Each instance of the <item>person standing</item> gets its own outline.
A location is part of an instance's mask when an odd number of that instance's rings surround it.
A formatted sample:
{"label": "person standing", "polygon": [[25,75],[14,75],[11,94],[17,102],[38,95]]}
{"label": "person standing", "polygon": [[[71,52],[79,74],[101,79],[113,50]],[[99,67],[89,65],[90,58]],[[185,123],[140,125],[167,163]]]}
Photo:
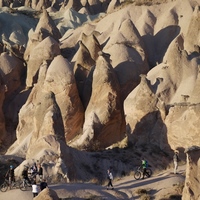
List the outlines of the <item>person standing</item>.
{"label": "person standing", "polygon": [[31,174],[33,178],[35,178],[37,174],[38,171],[36,163],[35,162],[31,168]]}
{"label": "person standing", "polygon": [[43,180],[40,184],[40,189],[41,191],[46,188],[48,187],[47,183],[45,179],[43,179]]}
{"label": "person standing", "polygon": [[107,172],[107,176],[108,180],[107,189],[108,190],[111,185],[113,191],[114,188],[112,183],[113,177],[112,173],[110,169],[108,169]]}
{"label": "person standing", "polygon": [[178,166],[179,157],[178,156],[178,151],[176,150],[175,149],[173,158],[174,166],[174,174],[178,173],[177,172]]}
{"label": "person standing", "polygon": [[38,170],[39,180],[42,181],[43,179],[43,169],[40,163],[38,166]]}
{"label": "person standing", "polygon": [[33,198],[37,196],[38,194],[38,187],[36,183],[36,181],[34,181],[32,185],[32,188]]}

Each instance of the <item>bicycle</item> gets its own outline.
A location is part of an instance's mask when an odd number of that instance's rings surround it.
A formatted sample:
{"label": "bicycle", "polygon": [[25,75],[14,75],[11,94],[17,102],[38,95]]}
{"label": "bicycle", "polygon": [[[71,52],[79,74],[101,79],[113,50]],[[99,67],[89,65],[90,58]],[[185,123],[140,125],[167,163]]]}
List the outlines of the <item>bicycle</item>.
{"label": "bicycle", "polygon": [[27,189],[31,187],[32,187],[31,181],[27,180],[28,179],[23,179],[21,183],[19,184],[19,188],[23,191],[29,190]]}
{"label": "bicycle", "polygon": [[[137,167],[137,168],[134,174],[134,178],[137,180],[139,180],[143,175],[143,170],[142,166],[141,166]],[[149,178],[149,176],[150,178],[152,174],[152,170],[150,168],[146,168],[146,172],[144,176],[145,177]]]}
{"label": "bicycle", "polygon": [[10,191],[12,189],[17,189],[19,186],[18,182],[14,181],[16,182],[12,181],[11,181],[10,177],[9,179],[5,179],[3,183],[2,185],[1,183],[0,189],[2,192],[6,192],[8,189],[9,187]]}

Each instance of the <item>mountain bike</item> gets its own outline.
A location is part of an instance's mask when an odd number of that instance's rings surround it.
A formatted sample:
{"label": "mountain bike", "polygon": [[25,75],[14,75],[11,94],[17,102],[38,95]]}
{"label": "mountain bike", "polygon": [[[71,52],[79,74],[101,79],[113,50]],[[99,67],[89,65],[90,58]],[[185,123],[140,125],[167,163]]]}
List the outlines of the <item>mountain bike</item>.
{"label": "mountain bike", "polygon": [[25,191],[31,188],[32,186],[31,181],[27,180],[28,179],[24,179],[20,182],[19,187],[22,191]]}
{"label": "mountain bike", "polygon": [[2,192],[6,192],[8,189],[8,187],[11,191],[11,189],[15,189],[19,188],[19,183],[17,181],[13,182],[15,181],[11,181],[10,177],[9,179],[5,179],[3,183],[2,185],[1,183],[0,189]]}
{"label": "mountain bike", "polygon": [[[143,170],[142,166],[138,166],[140,167],[137,167],[136,171],[134,173],[134,177],[137,181],[138,180],[143,176]],[[152,170],[150,168],[146,168],[146,172],[144,176],[144,178],[147,177],[147,178],[151,177],[152,173]]]}

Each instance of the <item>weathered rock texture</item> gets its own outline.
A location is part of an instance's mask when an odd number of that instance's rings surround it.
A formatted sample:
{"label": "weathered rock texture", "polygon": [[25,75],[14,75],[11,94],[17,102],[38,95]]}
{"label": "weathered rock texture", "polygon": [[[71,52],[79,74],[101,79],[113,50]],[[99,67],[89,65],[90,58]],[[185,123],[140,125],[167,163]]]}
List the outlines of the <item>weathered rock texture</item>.
{"label": "weathered rock texture", "polygon": [[60,54],[60,50],[57,42],[61,36],[61,35],[56,26],[55,25],[54,21],[50,18],[46,10],[44,10],[42,16],[39,21],[34,32],[30,33],[30,37],[27,46],[26,50],[24,54],[24,59],[26,60],[27,64],[27,75],[26,84],[28,87],[32,87],[34,83],[36,83],[37,82],[38,70],[40,66],[44,60],[53,60],[54,57]]}
{"label": "weathered rock texture", "polygon": [[49,188],[45,188],[44,190],[39,193],[40,194],[33,199],[37,200],[59,200],[59,198],[56,192],[53,190]]}
{"label": "weathered rock texture", "polygon": [[182,200],[196,200],[200,198],[199,184],[200,180],[199,168],[200,166],[200,147],[198,146],[193,146],[186,149],[185,152],[187,155],[187,163],[186,174],[186,178],[184,187],[183,191]]}
{"label": "weathered rock texture", "polygon": [[120,93],[120,86],[115,72],[110,64],[110,55],[100,52],[93,75],[92,94],[89,103],[85,112],[85,120],[83,128],[83,135],[78,138],[75,143],[79,146],[85,146],[87,147],[91,145],[95,142],[99,142],[101,146],[106,147],[110,145],[123,139],[125,131],[125,123],[124,116],[122,108],[122,103]]}
{"label": "weathered rock texture", "polygon": [[[13,9],[5,7],[1,9],[0,24],[1,43],[0,48],[1,55],[0,66],[1,80],[7,80],[8,91],[1,90],[0,103],[1,135],[5,136],[3,142],[8,141],[7,137],[17,138],[6,154],[14,154],[25,158],[31,163],[30,158],[39,159],[53,155],[56,163],[58,159],[66,168],[67,177],[71,174],[71,179],[81,178],[86,179],[70,159],[74,161],[81,157],[81,153],[68,146],[78,147],[91,149],[118,146],[122,143],[131,144],[136,148],[150,145],[169,153],[171,149],[184,148],[194,145],[199,145],[199,106],[200,100],[199,85],[199,62],[200,58],[199,47],[199,2],[190,0],[167,1],[163,4],[158,4],[158,1],[148,1],[141,6],[136,2],[127,2],[122,5],[123,1],[103,1],[98,0],[80,1],[40,1],[23,2],[24,4],[38,10],[43,10],[40,20],[40,13],[23,8]],[[21,2],[16,1],[12,5],[8,2],[0,1],[2,7],[6,3],[13,8]],[[1,88],[5,87],[5,83],[1,81]],[[84,7],[83,14],[77,13]],[[100,56],[97,52],[104,52]],[[96,14],[98,15],[90,15],[86,13]]]}

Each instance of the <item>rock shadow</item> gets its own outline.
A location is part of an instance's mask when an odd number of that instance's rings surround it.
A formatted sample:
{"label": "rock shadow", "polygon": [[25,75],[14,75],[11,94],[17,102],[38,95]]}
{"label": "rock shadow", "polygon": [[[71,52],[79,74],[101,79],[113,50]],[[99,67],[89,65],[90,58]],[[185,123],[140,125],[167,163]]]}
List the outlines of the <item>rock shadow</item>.
{"label": "rock shadow", "polygon": [[161,63],[166,52],[171,42],[177,37],[180,32],[180,27],[175,25],[170,25],[172,26],[168,26],[160,30],[157,34],[153,36],[148,34],[143,36],[142,37],[146,47],[146,51],[147,51],[150,68],[152,68],[158,64],[156,63]]}
{"label": "rock shadow", "polygon": [[[140,149],[142,153],[149,155],[149,159],[155,165],[152,167],[159,167],[159,165],[166,167],[169,163],[172,158],[173,151],[172,150],[168,142],[167,132],[167,128],[165,124],[162,119],[160,111],[158,110],[159,111],[154,111],[147,114],[142,118],[139,121],[136,125],[134,129],[128,137],[129,145],[134,146],[134,148],[139,149]],[[159,160],[157,162],[153,162],[153,159],[157,159],[155,158],[159,156]]]}

